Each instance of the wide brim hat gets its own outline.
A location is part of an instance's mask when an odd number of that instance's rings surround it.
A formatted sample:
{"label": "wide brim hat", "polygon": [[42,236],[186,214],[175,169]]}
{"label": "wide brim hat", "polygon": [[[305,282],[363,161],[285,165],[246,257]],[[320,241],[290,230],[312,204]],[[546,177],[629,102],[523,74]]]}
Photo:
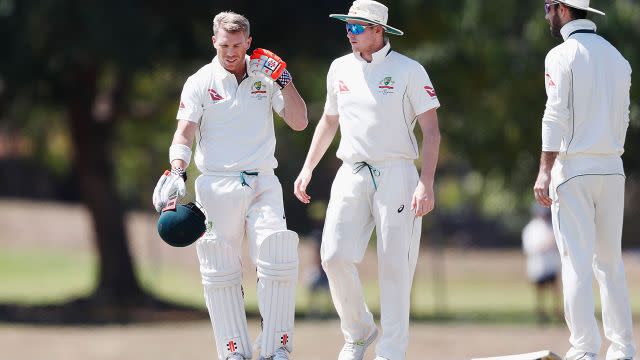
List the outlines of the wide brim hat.
{"label": "wide brim hat", "polygon": [[602,15],[605,15],[605,13],[599,10],[590,7],[590,0],[559,0],[557,1],[567,6],[582,10],[584,10]]}
{"label": "wide brim hat", "polygon": [[400,30],[387,24],[388,16],[388,8],[384,5],[378,2],[371,0],[355,0],[349,10],[349,14],[330,14],[329,17],[344,21],[355,20],[382,26],[385,30],[385,32],[394,35],[404,35],[403,31]]}

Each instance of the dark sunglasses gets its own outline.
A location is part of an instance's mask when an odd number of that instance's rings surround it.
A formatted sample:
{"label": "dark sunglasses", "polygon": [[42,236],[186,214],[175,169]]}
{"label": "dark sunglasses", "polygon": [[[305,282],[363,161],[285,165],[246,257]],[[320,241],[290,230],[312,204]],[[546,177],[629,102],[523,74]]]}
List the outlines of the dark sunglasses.
{"label": "dark sunglasses", "polygon": [[555,5],[557,5],[560,3],[557,1],[556,1],[549,3],[545,3],[544,5],[545,15],[549,14],[550,10],[551,12],[551,7]]}
{"label": "dark sunglasses", "polygon": [[362,34],[365,30],[366,28],[375,26],[374,24],[370,25],[354,24],[346,23],[346,28],[347,32],[351,32],[354,35],[358,35]]}

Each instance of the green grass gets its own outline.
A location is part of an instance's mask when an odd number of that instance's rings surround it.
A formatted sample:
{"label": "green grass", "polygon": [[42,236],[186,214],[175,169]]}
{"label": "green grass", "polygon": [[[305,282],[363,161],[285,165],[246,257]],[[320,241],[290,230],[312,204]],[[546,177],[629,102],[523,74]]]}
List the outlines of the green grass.
{"label": "green grass", "polygon": [[[492,322],[534,322],[534,294],[528,283],[517,279],[497,281],[488,274],[477,273],[467,277],[451,278],[440,287],[436,287],[430,277],[416,277],[412,298],[412,310],[415,318],[442,321],[454,320]],[[89,294],[95,285],[95,257],[89,254],[64,251],[3,249],[0,253],[0,303],[39,304],[59,303],[71,298]],[[161,297],[182,304],[204,309],[203,293],[199,277],[181,270],[164,266],[159,268],[151,266],[138,268],[138,275],[144,288]],[[333,314],[333,306],[328,295],[312,295],[302,286],[298,286],[297,310],[301,315],[313,310],[322,315]],[[364,283],[365,294],[370,310],[379,313],[379,300],[377,282]],[[250,313],[257,314],[256,288],[254,284],[244,284],[247,309]],[[640,314],[640,288],[638,284],[629,283],[631,292],[632,308],[635,314]],[[319,306],[313,309],[309,306],[312,301]]]}

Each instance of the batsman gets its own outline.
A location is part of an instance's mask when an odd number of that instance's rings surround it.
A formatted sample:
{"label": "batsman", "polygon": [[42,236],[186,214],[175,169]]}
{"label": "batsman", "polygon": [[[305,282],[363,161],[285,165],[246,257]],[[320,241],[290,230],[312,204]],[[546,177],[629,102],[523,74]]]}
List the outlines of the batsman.
{"label": "batsman", "polygon": [[186,169],[191,159],[193,139],[197,138],[194,160],[201,174],[195,181],[196,201],[201,204],[206,215],[207,231],[196,243],[205,299],[212,323],[219,360],[252,359],[252,347],[248,335],[242,285],[241,255],[242,243],[247,237],[250,256],[257,269],[259,310],[262,317],[262,330],[254,346],[261,360],[288,360],[292,349],[296,283],[298,271],[297,234],[287,229],[280,182],[274,174],[277,163],[274,153],[276,143],[273,120],[273,111],[277,112],[292,130],[301,131],[308,125],[305,103],[296,89],[284,61],[270,51],[257,48],[249,58],[246,53],[251,44],[250,24],[244,16],[231,12],[221,12],[214,17],[212,41],[217,53],[213,60],[187,79],[182,92],[177,115],[178,124],[169,153],[171,171],[162,175],[154,192],[153,201],[156,210],[161,211],[170,199],[185,196]]}

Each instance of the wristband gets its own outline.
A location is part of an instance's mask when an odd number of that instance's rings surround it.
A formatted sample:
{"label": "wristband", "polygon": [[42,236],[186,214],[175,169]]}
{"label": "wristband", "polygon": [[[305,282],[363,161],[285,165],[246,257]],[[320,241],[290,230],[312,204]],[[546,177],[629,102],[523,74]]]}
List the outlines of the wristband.
{"label": "wristband", "polygon": [[292,80],[292,76],[291,75],[287,69],[284,69],[280,76],[274,81],[280,86],[281,90],[282,89],[288,85]]}
{"label": "wristband", "polygon": [[173,160],[181,160],[185,162],[185,167],[189,167],[188,166],[190,162],[192,153],[191,148],[183,144],[174,144],[170,146],[169,153],[169,160],[170,164]]}

